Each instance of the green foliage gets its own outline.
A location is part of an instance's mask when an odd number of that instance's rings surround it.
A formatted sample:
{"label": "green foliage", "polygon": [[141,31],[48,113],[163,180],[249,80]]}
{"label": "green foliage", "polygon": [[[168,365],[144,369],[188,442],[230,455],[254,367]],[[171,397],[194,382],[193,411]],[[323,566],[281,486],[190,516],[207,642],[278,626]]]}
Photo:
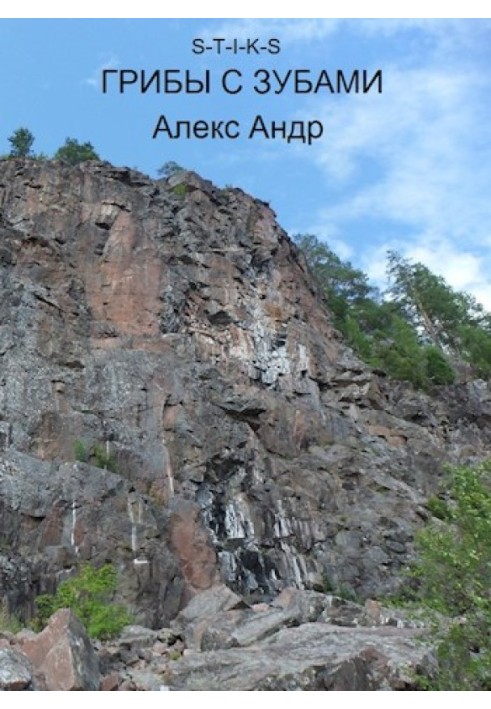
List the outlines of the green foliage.
{"label": "green foliage", "polygon": [[427,501],[426,506],[427,508],[433,516],[441,520],[450,521],[452,515],[449,509],[448,504],[438,497],[436,496],[431,496]]}
{"label": "green foliage", "polygon": [[[491,372],[491,317],[471,295],[453,290],[443,278],[432,273],[427,267],[420,263],[412,263],[393,252],[388,253],[388,275],[391,280],[390,295],[398,305],[405,318],[419,334],[421,340],[432,344],[435,350],[450,356],[456,364],[468,362],[479,376],[489,376]],[[450,372],[444,373],[433,355],[431,364],[436,367],[436,378],[450,379]]]}
{"label": "green foliage", "polygon": [[75,460],[82,462],[88,462],[89,454],[88,449],[85,443],[81,440],[77,439],[74,444],[74,452]]}
{"label": "green foliage", "polygon": [[323,572],[322,575],[322,592],[327,594],[334,593],[335,587],[330,577],[327,573],[328,572]]}
{"label": "green foliage", "polygon": [[[437,641],[438,671],[422,680],[423,688],[437,690],[491,690],[491,461],[472,468],[468,467],[455,468],[450,473],[449,505],[438,506],[434,511],[443,512],[444,522],[433,522],[418,534],[416,540],[418,559],[411,571],[411,576],[419,583],[415,598],[433,614],[433,626]],[[435,508],[435,501],[428,506]]]}
{"label": "green foliage", "polygon": [[335,584],[327,572],[322,572],[322,579],[321,592],[335,596],[347,601],[356,602],[359,600],[352,588],[345,584]]}
{"label": "green foliage", "polygon": [[44,626],[54,612],[62,608],[70,608],[84,624],[90,637],[102,639],[110,638],[119,634],[124,626],[131,622],[130,615],[123,606],[110,603],[111,597],[117,586],[117,575],[113,564],[106,564],[98,569],[86,564],[81,567],[79,574],[61,583],[54,595],[44,594],[35,598],[39,622]]}
{"label": "green foliage", "polygon": [[370,363],[375,364],[393,378],[411,382],[416,388],[424,388],[428,383],[425,368],[426,360],[416,334],[409,324],[395,312],[390,304],[385,304],[381,307],[384,317],[380,322],[379,329],[373,332],[373,353]]}
{"label": "green foliage", "polygon": [[180,197],[184,196],[186,194],[187,190],[186,185],[182,183],[179,183],[172,188],[172,192],[176,195]]}
{"label": "green foliage", "polygon": [[70,166],[76,165],[84,161],[93,160],[100,160],[99,156],[90,142],[88,142],[81,144],[75,139],[67,138],[63,146],[58,149],[54,156],[54,160],[59,160]]}
{"label": "green foliage", "polygon": [[26,128],[18,128],[8,139],[11,145],[10,157],[28,157],[32,155],[32,146],[34,142],[34,135]]}
{"label": "green foliage", "polygon": [[342,584],[334,590],[334,595],[346,601],[357,603],[359,602],[359,598],[353,589],[348,586],[344,584]]}
{"label": "green foliage", "polygon": [[115,472],[117,467],[116,462],[114,455],[107,451],[105,447],[101,444],[94,444],[91,449],[91,462],[97,467]]}
{"label": "green foliage", "polygon": [[425,366],[427,379],[432,383],[438,385],[445,385],[453,383],[456,377],[455,371],[451,366],[442,352],[433,346],[427,346],[424,350],[424,355],[426,359],[426,364]]}
{"label": "green foliage", "polygon": [[307,234],[293,237],[304,255],[314,280],[323,294],[335,326],[343,334],[346,341],[368,365],[385,371],[391,378],[408,381],[418,388],[427,390],[436,385],[447,385],[456,381],[457,373],[491,377],[491,317],[471,295],[455,291],[442,279],[420,263],[413,263],[393,252],[388,253],[388,274],[391,286],[384,296],[369,284],[366,274],[340,258],[315,236]]}
{"label": "green foliage", "polygon": [[317,284],[322,290],[326,298],[330,310],[333,314],[338,327],[349,311],[351,306],[363,304],[368,297],[374,297],[376,291],[369,285],[367,275],[355,268],[347,261],[343,261],[326,245],[313,235],[294,235],[294,241],[304,254],[308,265]]}
{"label": "green foliage", "polygon": [[173,161],[168,161],[158,168],[157,173],[160,177],[164,178],[168,178],[181,172],[186,169],[181,166]]}
{"label": "green foliage", "polygon": [[23,628],[23,624],[15,614],[10,613],[8,609],[8,605],[6,599],[5,599],[0,602],[0,632],[9,632],[15,634],[19,632]]}
{"label": "green foliage", "polygon": [[457,335],[460,341],[462,355],[464,360],[472,364],[477,375],[481,377],[487,378],[491,376],[491,332],[488,330],[486,321],[482,321],[479,326],[468,324],[462,324],[456,328]]}
{"label": "green foliage", "polygon": [[100,443],[95,443],[89,446],[83,440],[76,440],[74,444],[74,456],[77,461],[88,463],[102,469],[110,470],[112,472],[117,472],[117,462],[115,457],[111,452],[107,450],[105,445]]}

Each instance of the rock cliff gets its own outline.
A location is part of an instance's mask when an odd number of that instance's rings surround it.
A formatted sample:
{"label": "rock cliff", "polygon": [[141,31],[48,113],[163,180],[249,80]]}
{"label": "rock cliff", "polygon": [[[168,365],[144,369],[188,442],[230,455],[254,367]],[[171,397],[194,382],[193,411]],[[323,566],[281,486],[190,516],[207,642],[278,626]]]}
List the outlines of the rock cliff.
{"label": "rock cliff", "polygon": [[409,559],[414,531],[429,514],[424,505],[444,461],[465,461],[490,455],[491,388],[483,381],[444,388],[429,398],[366,368],[343,344],[295,246],[278,225],[269,206],[236,189],[218,189],[192,172],[181,173],[168,180],[153,181],[133,170],[92,162],[69,168],[56,163],[7,159],[0,162],[0,592],[11,609],[29,618],[36,593],[52,590],[81,561],[116,563],[120,580],[120,599],[133,608],[137,622],[162,628],[194,594],[223,581],[240,594],[271,597],[287,586],[349,588],[361,597],[377,596],[397,587],[399,571]]}

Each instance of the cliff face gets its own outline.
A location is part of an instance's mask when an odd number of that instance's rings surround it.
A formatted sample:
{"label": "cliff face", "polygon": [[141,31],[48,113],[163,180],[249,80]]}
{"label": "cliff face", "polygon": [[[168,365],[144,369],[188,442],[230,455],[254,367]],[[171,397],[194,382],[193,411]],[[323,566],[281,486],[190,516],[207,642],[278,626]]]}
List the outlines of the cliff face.
{"label": "cliff face", "polygon": [[191,172],[158,183],[130,170],[93,162],[69,169],[55,163],[9,160],[0,162],[0,595],[7,596],[11,607],[29,614],[35,594],[54,586],[79,561],[113,561],[119,569],[122,599],[134,607],[141,622],[163,625],[193,593],[222,579],[241,593],[274,593],[285,586],[347,585],[363,596],[383,593],[394,586],[399,568],[407,561],[415,528],[427,515],[423,502],[435,483],[441,461],[484,457],[490,450],[491,391],[484,381],[448,388],[432,399],[374,375],[343,346],[310,282],[302,259],[267,207],[237,189],[219,190]]}

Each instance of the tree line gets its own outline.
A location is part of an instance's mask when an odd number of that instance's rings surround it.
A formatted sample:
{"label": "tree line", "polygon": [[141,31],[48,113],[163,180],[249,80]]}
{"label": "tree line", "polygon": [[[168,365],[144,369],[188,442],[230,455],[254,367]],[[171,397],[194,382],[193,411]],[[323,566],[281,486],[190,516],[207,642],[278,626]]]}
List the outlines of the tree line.
{"label": "tree line", "polygon": [[[53,156],[53,160],[58,160],[68,165],[75,165],[81,162],[89,160],[100,160],[99,156],[90,142],[81,143],[77,140],[72,138],[67,138],[64,144],[57,150]],[[35,138],[29,129],[23,127],[16,130],[8,139],[11,146],[10,153],[5,157],[16,157],[31,158],[43,160],[50,159],[43,153],[35,154],[33,150],[33,146]]]}
{"label": "tree line", "polygon": [[294,240],[304,255],[313,277],[323,295],[336,327],[343,334],[346,341],[369,366],[382,370],[391,378],[410,381],[416,388],[429,389],[433,385],[442,385],[472,377],[488,378],[491,374],[491,316],[470,294],[454,290],[442,277],[433,273],[421,263],[414,263],[393,251],[388,253],[387,262],[388,289],[383,293],[370,284],[366,274],[340,258],[313,234],[295,235]]}
{"label": "tree line", "polygon": [[[87,160],[100,160],[100,157],[90,142],[81,143],[77,140],[72,138],[67,138],[65,142],[54,154],[52,159],[60,161],[68,165],[75,165]],[[8,139],[11,146],[10,151],[7,155],[0,156],[0,158],[30,158],[40,160],[49,160],[49,156],[44,153],[36,153],[32,150],[35,139],[33,133],[28,129],[23,127],[16,130]],[[167,161],[162,166],[157,169],[157,175],[165,179],[184,171],[186,169],[174,161]]]}

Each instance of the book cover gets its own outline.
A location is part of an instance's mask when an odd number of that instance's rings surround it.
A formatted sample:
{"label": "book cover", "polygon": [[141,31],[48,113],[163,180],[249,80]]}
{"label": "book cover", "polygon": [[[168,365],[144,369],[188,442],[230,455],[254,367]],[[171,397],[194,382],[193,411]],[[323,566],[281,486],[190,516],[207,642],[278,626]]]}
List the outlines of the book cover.
{"label": "book cover", "polygon": [[[487,19],[4,19],[0,20],[1,103],[0,158],[0,690],[344,691],[489,689],[489,495],[491,334],[489,65],[491,24]],[[430,610],[450,619],[433,636]],[[415,598],[421,610],[418,621],[401,605]]]}

